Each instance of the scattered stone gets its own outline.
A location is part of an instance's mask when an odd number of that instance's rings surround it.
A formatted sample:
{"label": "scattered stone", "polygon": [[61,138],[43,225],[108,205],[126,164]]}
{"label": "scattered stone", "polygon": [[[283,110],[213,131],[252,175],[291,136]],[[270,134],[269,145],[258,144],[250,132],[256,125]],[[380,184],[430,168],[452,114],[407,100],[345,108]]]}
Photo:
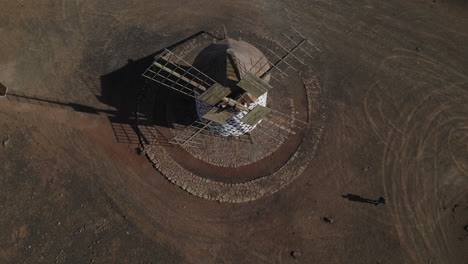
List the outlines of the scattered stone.
{"label": "scattered stone", "polygon": [[136,151],[138,155],[143,155],[147,154],[146,149],[144,147],[140,146],[136,148]]}
{"label": "scattered stone", "polygon": [[330,217],[324,217],[323,220],[324,222],[329,223],[330,223],[330,224],[334,222],[334,220]]}
{"label": "scattered stone", "polygon": [[3,140],[3,146],[6,147],[7,147],[10,141],[9,135],[7,138]]}
{"label": "scattered stone", "polygon": [[300,251],[291,251],[290,254],[291,257],[295,259],[299,258],[301,255]]}
{"label": "scattered stone", "polygon": [[416,51],[421,52],[422,50],[418,45],[416,48]]}
{"label": "scattered stone", "polygon": [[0,84],[0,97],[2,97],[6,96],[7,92],[7,87],[5,86],[1,83]]}

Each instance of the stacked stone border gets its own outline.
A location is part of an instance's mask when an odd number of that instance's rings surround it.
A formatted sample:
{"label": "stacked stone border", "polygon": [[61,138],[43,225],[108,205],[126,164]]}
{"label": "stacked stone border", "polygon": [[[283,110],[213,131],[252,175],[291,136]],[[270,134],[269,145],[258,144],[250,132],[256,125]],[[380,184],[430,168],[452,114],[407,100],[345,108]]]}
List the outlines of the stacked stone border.
{"label": "stacked stone border", "polygon": [[298,149],[282,167],[274,173],[248,182],[231,184],[212,180],[194,174],[177,163],[167,152],[164,146],[154,145],[144,145],[145,152],[150,161],[154,164],[155,168],[171,182],[179,186],[184,190],[198,197],[221,202],[239,203],[252,201],[266,195],[272,194],[284,188],[300,176],[304,171],[316,153],[324,129],[326,116],[321,87],[317,78],[311,69],[305,73],[301,75],[307,95],[309,121],[311,125],[309,129],[305,134]]}

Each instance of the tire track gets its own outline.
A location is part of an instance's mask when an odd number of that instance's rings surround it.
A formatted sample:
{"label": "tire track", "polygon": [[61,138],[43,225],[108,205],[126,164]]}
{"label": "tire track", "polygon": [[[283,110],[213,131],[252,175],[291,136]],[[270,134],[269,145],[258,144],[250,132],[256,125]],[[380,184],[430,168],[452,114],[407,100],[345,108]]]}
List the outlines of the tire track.
{"label": "tire track", "polygon": [[[411,80],[415,80],[407,90],[403,84],[397,89],[390,89],[384,86],[381,81],[375,83],[370,88],[364,99],[364,106],[368,122],[376,136],[384,142],[384,153],[382,158],[380,176],[386,195],[391,202],[389,203],[390,215],[395,221],[398,234],[403,247],[414,262],[432,261],[454,263],[457,252],[454,248],[454,237],[447,223],[450,213],[444,209],[466,202],[468,181],[466,166],[462,163],[468,156],[466,144],[468,117],[468,107],[462,103],[468,101],[468,77],[463,74],[425,56],[405,50],[396,50],[397,54],[384,60],[380,69],[400,67],[400,72],[412,77]],[[461,137],[453,137],[454,131],[459,131]],[[450,256],[454,259],[442,259],[442,256]],[[454,146],[465,145],[455,151]]]}

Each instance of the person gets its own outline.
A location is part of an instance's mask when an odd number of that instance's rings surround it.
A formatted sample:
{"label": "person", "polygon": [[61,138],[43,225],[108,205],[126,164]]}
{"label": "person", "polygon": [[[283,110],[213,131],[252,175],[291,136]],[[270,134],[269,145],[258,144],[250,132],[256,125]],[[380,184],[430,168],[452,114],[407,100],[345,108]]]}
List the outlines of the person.
{"label": "person", "polygon": [[386,202],[386,201],[383,197],[379,197],[378,202],[378,204],[385,204]]}

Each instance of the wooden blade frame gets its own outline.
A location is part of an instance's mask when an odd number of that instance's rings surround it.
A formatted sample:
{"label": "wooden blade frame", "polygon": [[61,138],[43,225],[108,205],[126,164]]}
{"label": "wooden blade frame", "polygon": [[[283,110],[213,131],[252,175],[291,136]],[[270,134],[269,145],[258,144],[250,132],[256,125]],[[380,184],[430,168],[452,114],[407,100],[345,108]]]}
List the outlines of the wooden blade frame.
{"label": "wooden blade frame", "polygon": [[262,119],[262,122],[258,123],[256,130],[269,138],[274,141],[279,143],[291,135],[294,135],[307,128],[308,127],[308,123],[285,114],[276,110],[269,108],[270,113]]}
{"label": "wooden blade frame", "polygon": [[[164,54],[156,58],[154,63],[143,73],[143,76],[162,85],[191,97],[197,98],[211,87],[218,83],[167,49]],[[275,42],[278,46],[275,51],[268,49],[261,58],[256,61],[251,63],[252,66],[248,69],[237,60],[238,69],[237,74],[244,73],[252,73],[262,79],[275,69],[282,75],[287,76],[285,70],[289,68],[297,70],[292,63],[299,63],[304,65],[306,56],[312,58],[314,54],[321,51],[299,32],[291,26],[292,34],[282,34],[289,40],[285,43]],[[271,109],[270,114],[263,118],[263,122],[257,124],[262,128],[259,131],[273,140],[278,141],[307,127],[308,123]],[[216,122],[212,121],[205,122],[199,121],[195,121],[180,134],[173,138],[170,143],[193,147],[201,146],[204,137],[209,136],[209,126]]]}
{"label": "wooden blade frame", "polygon": [[230,49],[227,50],[226,59],[226,68],[228,80],[229,79],[236,82],[240,81],[239,62],[239,61],[236,56],[234,51]]}
{"label": "wooden blade frame", "polygon": [[[308,57],[313,58],[316,53],[321,51],[317,47],[292,26],[290,28],[290,32],[281,34],[286,38],[286,41],[274,41],[277,45],[276,50],[267,49],[263,57],[254,62],[248,71],[261,78],[263,78],[274,70],[278,71],[283,77],[288,75],[284,72],[289,68],[297,71],[295,64],[305,65],[305,59]],[[264,62],[268,60],[268,63]]]}
{"label": "wooden blade frame", "polygon": [[271,112],[271,109],[263,106],[261,105],[256,105],[252,110],[245,115],[244,115],[240,121],[247,124],[251,126],[253,126],[255,125],[267,115]]}
{"label": "wooden blade frame", "polygon": [[166,49],[164,53],[160,56],[156,57],[154,62],[150,65],[142,75],[147,78],[171,89],[191,97],[196,98],[210,87],[217,83],[214,80],[170,51]]}
{"label": "wooden blade frame", "polygon": [[194,147],[196,148],[201,146],[203,144],[206,137],[210,136],[209,127],[212,125],[213,121],[204,122],[197,120],[192,123],[192,124],[188,126],[183,130],[180,131],[180,134],[176,135],[170,142],[170,143],[179,145],[183,146]]}
{"label": "wooden blade frame", "polygon": [[256,98],[260,97],[262,95],[268,91],[272,88],[272,86],[262,79],[251,73],[248,73],[241,81],[237,83],[237,86],[241,88],[245,91],[249,93]]}

